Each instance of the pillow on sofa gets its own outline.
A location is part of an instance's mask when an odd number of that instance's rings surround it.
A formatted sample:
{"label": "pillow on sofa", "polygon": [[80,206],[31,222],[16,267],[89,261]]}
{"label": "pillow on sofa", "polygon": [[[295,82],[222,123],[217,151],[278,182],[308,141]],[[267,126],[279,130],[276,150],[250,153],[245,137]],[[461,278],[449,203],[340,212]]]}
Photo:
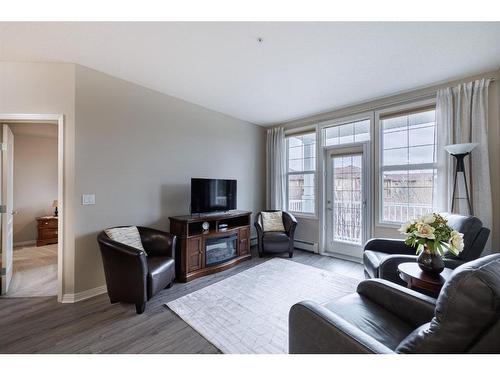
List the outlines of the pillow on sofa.
{"label": "pillow on sofa", "polygon": [[282,211],[278,211],[276,212],[262,212],[261,215],[262,215],[263,229],[264,232],[284,232],[285,230],[284,225],[283,227]]}
{"label": "pillow on sofa", "polygon": [[127,227],[113,228],[107,229],[104,231],[109,238],[114,241],[136,248],[145,252],[146,253],[141,241],[140,235],[138,230],[136,226],[130,226],[132,227]]}

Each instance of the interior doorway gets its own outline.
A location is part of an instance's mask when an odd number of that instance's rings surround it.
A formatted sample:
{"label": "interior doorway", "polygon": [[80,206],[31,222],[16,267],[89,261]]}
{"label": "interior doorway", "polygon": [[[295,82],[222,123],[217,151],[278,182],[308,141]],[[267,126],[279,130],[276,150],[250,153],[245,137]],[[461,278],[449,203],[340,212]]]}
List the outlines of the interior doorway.
{"label": "interior doorway", "polygon": [[60,302],[62,298],[63,230],[62,214],[63,210],[63,116],[55,115],[0,115],[2,149],[0,163],[1,167],[0,180],[1,190],[0,194],[1,228],[1,268],[2,272],[1,285],[2,297],[13,298],[18,297],[57,296]]}
{"label": "interior doorway", "polygon": [[368,150],[368,143],[333,147],[326,150],[326,205],[325,209],[326,217],[326,250],[330,253],[347,259],[358,260],[362,258],[362,248],[369,236],[370,221],[369,206],[369,164],[367,160]]}

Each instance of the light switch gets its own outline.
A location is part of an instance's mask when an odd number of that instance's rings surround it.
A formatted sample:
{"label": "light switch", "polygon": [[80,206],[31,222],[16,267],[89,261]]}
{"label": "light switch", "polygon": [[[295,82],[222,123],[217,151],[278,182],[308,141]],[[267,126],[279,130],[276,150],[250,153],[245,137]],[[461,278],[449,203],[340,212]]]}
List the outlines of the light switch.
{"label": "light switch", "polygon": [[82,205],[95,205],[95,194],[83,194],[82,197]]}

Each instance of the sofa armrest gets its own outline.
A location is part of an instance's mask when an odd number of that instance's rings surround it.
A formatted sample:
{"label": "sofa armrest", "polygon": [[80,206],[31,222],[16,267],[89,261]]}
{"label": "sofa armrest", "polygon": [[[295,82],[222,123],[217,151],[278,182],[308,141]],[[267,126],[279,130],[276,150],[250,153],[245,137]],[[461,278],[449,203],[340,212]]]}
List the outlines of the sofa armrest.
{"label": "sofa armrest", "polygon": [[291,214],[283,210],[282,214],[284,227],[287,234],[290,239],[293,240],[294,236],[295,229],[297,225],[297,221],[295,217]]}
{"label": "sofa armrest", "polygon": [[416,327],[428,322],[434,317],[436,300],[423,294],[382,279],[369,279],[361,282],[356,289],[358,293],[387,310],[393,313],[408,323]]}
{"label": "sofa armrest", "polygon": [[416,249],[412,247],[405,244],[403,240],[397,239],[377,238],[373,238],[366,242],[363,250],[370,250],[392,254],[397,254],[416,255]]}
{"label": "sofa armrest", "polygon": [[261,213],[258,213],[255,218],[254,225],[256,229],[257,235],[258,239],[262,238],[263,234],[263,230],[262,217]]}
{"label": "sofa armrest", "polygon": [[303,301],[292,306],[289,313],[289,353],[294,354],[341,354],[384,353],[393,353],[393,351],[328,309],[312,301]]}
{"label": "sofa armrest", "polygon": [[102,231],[98,236],[98,241],[102,257],[108,293],[111,299],[126,302],[138,303],[145,302],[146,294],[148,269],[145,252],[135,248],[112,240]]}
{"label": "sofa armrest", "polygon": [[141,242],[148,255],[167,256],[173,258],[175,250],[176,242],[176,236],[167,232],[161,231],[156,229],[144,227],[138,227],[139,232],[141,237]]}
{"label": "sofa armrest", "polygon": [[445,267],[452,269],[454,269],[465,263],[466,262],[460,259],[448,258],[443,258],[443,260]]}
{"label": "sofa armrest", "polygon": [[414,255],[394,254],[396,255],[387,255],[381,262],[379,266],[379,272],[378,277],[382,279],[386,280],[402,285],[406,286],[406,284],[400,277],[398,273],[398,268],[399,264],[407,262],[416,262],[418,256]]}

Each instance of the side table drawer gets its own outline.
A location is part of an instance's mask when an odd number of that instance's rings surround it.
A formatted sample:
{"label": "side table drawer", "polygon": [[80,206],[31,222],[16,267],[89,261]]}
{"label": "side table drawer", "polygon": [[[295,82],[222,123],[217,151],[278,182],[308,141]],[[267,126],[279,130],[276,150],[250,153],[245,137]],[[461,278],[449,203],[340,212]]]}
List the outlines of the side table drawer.
{"label": "side table drawer", "polygon": [[47,228],[53,228],[57,229],[58,227],[58,221],[56,220],[38,220],[38,226],[40,229]]}
{"label": "side table drawer", "polygon": [[39,231],[39,240],[50,239],[57,238],[58,236],[58,229],[56,228],[40,228]]}

